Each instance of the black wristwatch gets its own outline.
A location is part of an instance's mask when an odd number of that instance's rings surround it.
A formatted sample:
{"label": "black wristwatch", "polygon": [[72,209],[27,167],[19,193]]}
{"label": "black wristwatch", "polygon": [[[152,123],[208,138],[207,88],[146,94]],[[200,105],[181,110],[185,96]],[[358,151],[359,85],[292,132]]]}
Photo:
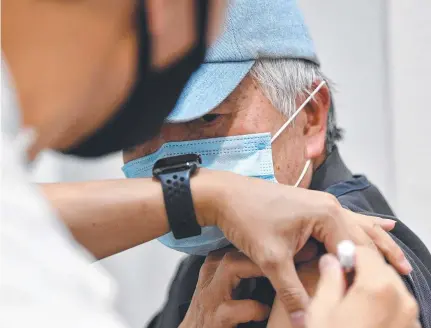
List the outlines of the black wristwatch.
{"label": "black wristwatch", "polygon": [[202,162],[201,157],[196,154],[187,154],[178,156],[170,157],[158,160],[153,167],[153,176],[161,182],[164,196],[165,206],[170,227],[173,234],[176,239],[181,239],[189,237],[196,236],[201,234],[201,228],[197,221],[190,186],[190,178],[196,171]]}

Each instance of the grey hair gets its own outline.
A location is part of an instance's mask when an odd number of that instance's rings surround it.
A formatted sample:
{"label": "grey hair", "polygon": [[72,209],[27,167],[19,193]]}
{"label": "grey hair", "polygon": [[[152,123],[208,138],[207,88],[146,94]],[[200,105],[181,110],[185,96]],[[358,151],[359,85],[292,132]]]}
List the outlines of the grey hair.
{"label": "grey hair", "polygon": [[251,75],[259,84],[264,94],[276,108],[288,117],[292,115],[296,109],[296,99],[300,97],[304,98],[309,96],[312,91],[312,84],[316,82],[326,81],[331,97],[328,112],[326,140],[326,152],[330,153],[333,149],[337,141],[342,140],[342,130],[337,126],[334,106],[332,98],[332,94],[333,88],[332,83],[321,71],[318,65],[312,62],[302,59],[259,59],[254,65],[251,70]]}

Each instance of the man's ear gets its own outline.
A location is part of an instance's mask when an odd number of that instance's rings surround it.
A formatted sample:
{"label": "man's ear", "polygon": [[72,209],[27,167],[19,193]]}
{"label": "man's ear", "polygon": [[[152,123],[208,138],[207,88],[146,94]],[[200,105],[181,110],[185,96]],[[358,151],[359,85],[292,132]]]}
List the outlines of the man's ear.
{"label": "man's ear", "polygon": [[[307,121],[304,127],[304,134],[306,146],[306,155],[308,159],[313,159],[319,157],[324,153],[327,127],[327,122],[331,99],[328,87],[327,87],[326,83],[304,109],[307,116]],[[314,83],[312,90],[317,87],[319,83]]]}

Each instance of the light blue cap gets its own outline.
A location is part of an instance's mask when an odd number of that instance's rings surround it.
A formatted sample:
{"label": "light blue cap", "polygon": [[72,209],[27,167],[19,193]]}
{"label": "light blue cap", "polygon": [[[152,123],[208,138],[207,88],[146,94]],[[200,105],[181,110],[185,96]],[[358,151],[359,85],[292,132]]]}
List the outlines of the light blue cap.
{"label": "light blue cap", "polygon": [[184,89],[174,109],[166,121],[174,123],[187,122],[203,116],[211,111],[221,103],[238,85],[250,70],[257,58],[290,58],[305,59],[319,64],[311,37],[305,24],[303,16],[295,0],[230,0],[227,12],[226,24],[222,35],[208,51],[203,65],[194,73]]}

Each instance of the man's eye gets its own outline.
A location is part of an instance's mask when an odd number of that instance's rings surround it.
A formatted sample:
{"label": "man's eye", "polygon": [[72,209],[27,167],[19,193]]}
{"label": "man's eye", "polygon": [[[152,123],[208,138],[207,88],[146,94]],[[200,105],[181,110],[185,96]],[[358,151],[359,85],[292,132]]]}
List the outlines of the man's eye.
{"label": "man's eye", "polygon": [[222,115],[219,114],[209,114],[202,116],[199,120],[205,123],[210,123],[214,121]]}

